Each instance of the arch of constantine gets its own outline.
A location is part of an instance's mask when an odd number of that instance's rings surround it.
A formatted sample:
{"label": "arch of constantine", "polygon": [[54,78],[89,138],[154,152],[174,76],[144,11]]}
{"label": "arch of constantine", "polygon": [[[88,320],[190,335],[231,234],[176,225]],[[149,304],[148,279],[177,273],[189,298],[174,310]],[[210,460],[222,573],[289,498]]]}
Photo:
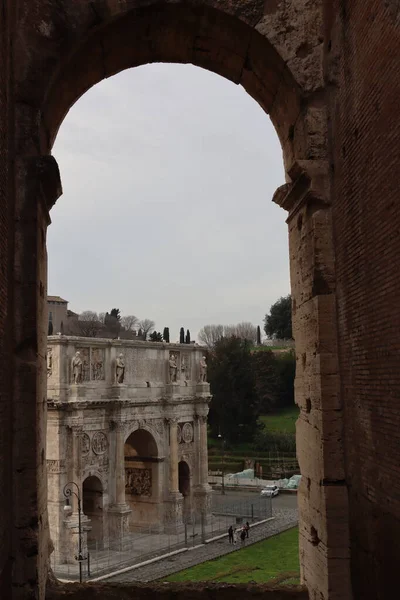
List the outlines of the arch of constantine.
{"label": "arch of constantine", "polygon": [[[0,597],[15,599],[45,599],[51,548],[49,531],[46,447],[47,417],[46,317],[47,273],[46,235],[51,208],[62,194],[61,179],[52,146],[62,121],[75,101],[91,86],[125,69],[157,61],[191,63],[212,71],[244,87],[270,117],[281,142],[286,177],[273,199],[287,212],[296,360],[296,401],[301,410],[297,426],[297,452],[303,480],[298,494],[301,574],[305,592],[311,600],[388,600],[397,588],[400,557],[400,500],[398,453],[400,443],[399,298],[400,215],[398,200],[400,61],[400,6],[396,0],[4,0],[0,4],[0,484]],[[133,429],[126,441],[130,463],[140,463],[142,445],[148,441],[152,470],[167,468],[154,461],[166,450],[149,429]],[[100,472],[85,479],[88,513],[95,511],[90,501],[103,486]],[[89,402],[91,383],[80,384],[78,367],[74,402]],[[94,430],[89,436],[90,453],[104,446]],[[180,466],[182,485],[187,491],[188,469]],[[125,436],[116,427],[109,439]],[[87,386],[89,395],[85,400],[79,394]],[[284,598],[281,589],[268,597]],[[123,486],[116,481],[114,496]]]}
{"label": "arch of constantine", "polygon": [[78,520],[77,499],[72,495],[72,514],[65,516],[63,489],[68,482],[74,481],[82,491],[84,529],[87,541],[96,540],[104,548],[117,548],[127,533],[151,526],[152,531],[176,531],[183,522],[208,519],[210,512],[210,489],[208,485],[207,428],[208,406],[211,398],[202,349],[194,345],[179,345],[149,342],[70,337],[60,336],[48,337],[47,360],[47,385],[48,405],[47,438],[48,504],[51,537],[60,555],[56,557],[59,562],[75,561]]}

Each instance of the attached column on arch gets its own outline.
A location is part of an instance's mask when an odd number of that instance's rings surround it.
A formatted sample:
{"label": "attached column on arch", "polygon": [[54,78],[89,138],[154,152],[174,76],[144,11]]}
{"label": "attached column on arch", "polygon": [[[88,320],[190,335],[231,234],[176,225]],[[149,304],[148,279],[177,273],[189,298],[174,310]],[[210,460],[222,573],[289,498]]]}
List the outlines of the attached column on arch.
{"label": "attached column on arch", "polygon": [[126,503],[125,498],[125,432],[124,423],[117,419],[111,421],[110,434],[110,470],[109,474],[111,502],[108,511],[108,521],[109,543],[110,548],[116,550],[122,549],[124,536],[129,532],[129,517],[131,510]]}
{"label": "attached column on arch", "polygon": [[178,418],[169,418],[169,447],[170,451],[169,462],[170,467],[169,472],[170,489],[170,493],[175,494],[179,494],[179,486],[178,443]]}

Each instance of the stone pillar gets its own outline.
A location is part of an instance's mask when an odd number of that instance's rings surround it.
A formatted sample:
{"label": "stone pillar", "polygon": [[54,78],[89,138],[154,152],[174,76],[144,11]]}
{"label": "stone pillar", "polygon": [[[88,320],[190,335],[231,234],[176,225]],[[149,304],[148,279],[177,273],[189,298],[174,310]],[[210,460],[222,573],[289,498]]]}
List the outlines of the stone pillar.
{"label": "stone pillar", "polygon": [[[9,539],[3,536],[5,547],[11,539],[9,554],[13,559],[7,570],[14,590],[20,590],[20,594],[44,598],[45,583],[47,575],[50,545],[47,506],[46,439],[47,406],[46,401],[47,371],[46,358],[47,336],[47,261],[46,238],[47,227],[50,222],[49,210],[61,193],[61,184],[56,160],[50,156],[33,156],[32,146],[28,157],[12,156],[13,173],[10,178],[8,214],[14,237],[10,236],[10,254],[7,266],[0,276],[2,283],[11,275],[9,293],[2,294],[3,312],[10,323],[4,348],[11,348],[9,360],[5,377],[2,391],[10,400],[9,427],[3,426],[6,441],[12,437],[9,453],[4,453],[8,480],[12,482],[12,487],[4,484],[2,491],[5,495],[12,494],[10,509],[6,517],[11,522]],[[29,119],[38,120],[40,114],[25,103],[16,106],[16,115],[25,115],[19,126],[19,132],[28,130]],[[2,248],[7,253],[7,238],[2,237]],[[4,589],[4,598],[9,593]]]}
{"label": "stone pillar", "polygon": [[169,426],[169,498],[165,504],[164,517],[164,524],[166,531],[175,532],[183,524],[183,498],[179,491],[179,477],[178,454],[178,418],[171,418],[168,420]]}
{"label": "stone pillar", "polygon": [[119,421],[111,421],[112,428],[110,432],[110,471],[109,475],[110,489],[110,505],[108,509],[108,531],[110,548],[116,550],[122,550],[124,536],[129,532],[129,517],[131,510],[126,503],[125,498],[125,459],[124,452],[125,436],[124,425]]}
{"label": "stone pillar", "polygon": [[199,450],[200,458],[200,463],[199,467],[200,473],[200,482],[202,486],[208,485],[208,458],[207,435],[207,416],[199,416],[199,442],[200,446]]}
{"label": "stone pillar", "polygon": [[179,479],[178,456],[178,442],[177,431],[178,423],[177,419],[169,419],[169,438],[170,442],[169,446],[170,450],[169,462],[170,466],[170,492],[173,494],[179,493]]}
{"label": "stone pillar", "polygon": [[[196,453],[198,457],[198,469],[195,488],[194,486],[194,506],[196,514],[196,521],[205,523],[209,521],[211,517],[211,489],[208,483],[208,458],[207,435],[207,418],[206,414],[200,414],[195,419],[196,424],[197,422],[195,443],[197,444]],[[204,409],[208,411],[208,407]]]}
{"label": "stone pillar", "polygon": [[123,429],[121,425],[116,431],[115,462],[116,469],[115,472],[115,505],[120,506],[126,506],[125,499],[125,466],[124,445],[125,441]]}
{"label": "stone pillar", "polygon": [[350,564],[349,516],[342,436],[343,430],[343,407],[340,392],[336,318],[335,278],[335,264],[332,238],[332,217],[329,202],[329,187],[328,164],[322,160],[296,161],[288,171],[291,181],[277,190],[273,200],[288,212],[293,333],[296,348],[295,400],[301,411],[296,426],[297,454],[302,478],[298,493],[301,576],[309,591],[311,597],[337,600],[351,597]]}

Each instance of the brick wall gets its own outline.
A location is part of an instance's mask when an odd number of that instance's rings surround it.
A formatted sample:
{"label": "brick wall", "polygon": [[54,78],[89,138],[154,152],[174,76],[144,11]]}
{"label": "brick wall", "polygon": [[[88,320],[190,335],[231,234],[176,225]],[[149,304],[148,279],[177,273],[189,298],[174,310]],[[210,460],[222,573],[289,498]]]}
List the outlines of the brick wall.
{"label": "brick wall", "polygon": [[9,308],[11,299],[9,294],[8,283],[11,274],[10,247],[10,239],[12,239],[11,186],[12,177],[8,167],[9,144],[12,140],[10,123],[12,122],[9,81],[10,69],[10,33],[12,16],[11,11],[11,2],[3,0],[0,3],[0,432],[0,480],[1,484],[0,505],[0,597],[6,597],[11,573],[11,532],[9,528],[9,523],[11,511],[11,467],[9,458],[11,454],[11,401],[10,378],[10,331]]}
{"label": "brick wall", "polygon": [[353,590],[355,598],[376,600],[389,598],[398,585],[398,566],[400,562],[400,314],[400,230],[399,191],[400,131],[398,109],[400,94],[400,3],[396,0],[328,0],[326,15],[331,28],[326,43],[329,79],[333,83],[331,99],[331,139],[334,165],[333,180],[334,233],[336,254],[339,343],[341,380],[345,411],[346,480],[349,486]]}

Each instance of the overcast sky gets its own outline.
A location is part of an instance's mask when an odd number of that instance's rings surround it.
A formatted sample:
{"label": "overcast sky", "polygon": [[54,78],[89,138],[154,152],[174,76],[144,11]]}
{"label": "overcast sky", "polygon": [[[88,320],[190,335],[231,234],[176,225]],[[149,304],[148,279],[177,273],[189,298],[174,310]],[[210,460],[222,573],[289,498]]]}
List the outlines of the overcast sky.
{"label": "overcast sky", "polygon": [[190,328],[193,339],[201,327],[209,323],[229,324],[247,320],[260,325],[271,304],[279,297],[289,292],[288,243],[284,211],[270,201],[275,189],[284,182],[282,154],[277,136],[269,118],[244,89],[212,73],[192,66],[155,64],[128,70],[99,84],[87,92],[71,109],[60,129],[53,151],[60,168],[64,193],[51,212],[52,223],[48,231],[49,294],[62,296],[69,301],[69,308],[77,313],[89,309],[99,312],[118,307],[122,313],[153,319],[158,330],[170,326],[171,341],[178,338],[180,327]]}

